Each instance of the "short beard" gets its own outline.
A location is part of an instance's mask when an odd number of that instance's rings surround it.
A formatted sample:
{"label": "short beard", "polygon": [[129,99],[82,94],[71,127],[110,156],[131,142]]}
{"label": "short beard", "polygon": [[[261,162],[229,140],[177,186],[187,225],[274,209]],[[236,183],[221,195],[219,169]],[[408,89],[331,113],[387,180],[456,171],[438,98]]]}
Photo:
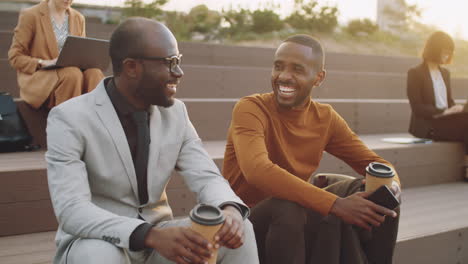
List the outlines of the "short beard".
{"label": "short beard", "polygon": [[174,104],[174,100],[172,99],[167,98],[165,94],[161,91],[155,96],[150,97],[142,92],[142,90],[143,90],[141,85],[139,85],[136,90],[136,95],[143,100],[148,102],[151,105],[161,106],[166,108],[171,106]]}
{"label": "short beard", "polygon": [[154,96],[150,96],[144,93],[145,88],[143,88],[145,83],[153,83],[150,81],[145,79],[145,74],[144,76],[140,81],[137,86],[135,92],[138,97],[145,101],[150,101],[148,102],[150,105],[154,105],[163,107],[167,108],[173,105],[174,104],[174,100],[167,97],[164,93],[163,89],[158,90],[158,93]]}

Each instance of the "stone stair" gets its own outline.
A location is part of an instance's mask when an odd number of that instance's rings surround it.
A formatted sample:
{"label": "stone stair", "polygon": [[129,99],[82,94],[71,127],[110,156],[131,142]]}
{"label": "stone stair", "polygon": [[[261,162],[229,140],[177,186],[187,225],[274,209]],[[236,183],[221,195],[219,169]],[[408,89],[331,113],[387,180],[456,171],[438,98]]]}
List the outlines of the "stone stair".
{"label": "stone stair", "polygon": [[[396,166],[403,184],[403,203],[401,209],[401,219],[394,264],[423,264],[468,263],[468,183],[462,182],[463,168],[463,148],[460,143],[442,142],[409,145],[385,143],[381,140],[386,137],[407,137],[410,109],[406,96],[406,70],[419,62],[418,58],[370,56],[330,53],[327,57],[327,78],[322,87],[313,91],[313,97],[318,101],[331,104],[369,147]],[[182,68],[186,73],[178,90],[178,96],[187,106],[192,121],[215,163],[220,167],[223,159],[225,140],[233,106],[240,97],[254,93],[271,91],[269,79],[274,49],[197,43],[180,43],[180,50],[184,54]],[[57,224],[53,213],[47,188],[46,167],[43,150],[32,152],[0,154],[0,264],[21,263],[51,263],[55,248],[53,238]],[[0,91],[7,91],[18,97],[15,71],[10,68],[6,56],[12,37],[12,29],[16,23],[0,23],[0,56]],[[194,195],[190,193],[180,177],[176,173],[167,188],[169,199],[176,216],[185,216],[195,203]],[[33,110],[18,98],[18,105],[37,143],[45,146],[45,123],[47,112]],[[317,172],[329,172],[356,175],[350,167],[326,152]],[[101,38],[108,38],[113,27],[92,22],[86,27],[90,36]],[[453,79],[452,84],[455,98],[462,102],[467,96],[468,79]]]}

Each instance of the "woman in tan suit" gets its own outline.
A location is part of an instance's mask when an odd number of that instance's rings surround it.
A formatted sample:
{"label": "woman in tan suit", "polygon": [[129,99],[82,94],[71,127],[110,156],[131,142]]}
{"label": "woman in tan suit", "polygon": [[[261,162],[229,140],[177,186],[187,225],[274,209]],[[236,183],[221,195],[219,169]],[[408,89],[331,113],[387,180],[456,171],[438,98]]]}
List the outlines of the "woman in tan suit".
{"label": "woman in tan suit", "polygon": [[83,16],[77,11],[71,8],[72,0],[44,0],[37,5],[21,11],[17,27],[15,29],[12,44],[8,53],[10,63],[17,71],[17,77],[21,98],[36,109],[42,106],[51,108],[69,99],[90,91],[95,88],[105,75],[98,69],[89,69],[82,72],[78,67],[67,67],[45,71],[41,68],[55,63],[65,40],[68,35],[85,36],[85,21]]}

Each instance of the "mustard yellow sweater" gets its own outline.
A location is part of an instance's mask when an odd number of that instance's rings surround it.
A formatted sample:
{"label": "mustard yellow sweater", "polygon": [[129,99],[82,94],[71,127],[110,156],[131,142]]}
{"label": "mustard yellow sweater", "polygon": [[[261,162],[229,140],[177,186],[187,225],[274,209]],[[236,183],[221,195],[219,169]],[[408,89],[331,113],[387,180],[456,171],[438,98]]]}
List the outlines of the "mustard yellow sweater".
{"label": "mustard yellow sweater", "polygon": [[361,175],[365,175],[365,169],[368,164],[375,161],[392,165],[367,148],[364,144],[334,109],[330,105],[318,103],[311,100],[301,109],[285,109],[278,106],[274,97],[273,93],[250,95],[241,99],[234,108],[226,147],[223,168],[223,175],[230,183],[234,191],[251,207],[269,197],[275,197],[292,201],[325,215],[328,214],[337,197],[333,194],[316,187],[308,182],[312,174],[318,167],[324,151],[329,153],[343,160]]}

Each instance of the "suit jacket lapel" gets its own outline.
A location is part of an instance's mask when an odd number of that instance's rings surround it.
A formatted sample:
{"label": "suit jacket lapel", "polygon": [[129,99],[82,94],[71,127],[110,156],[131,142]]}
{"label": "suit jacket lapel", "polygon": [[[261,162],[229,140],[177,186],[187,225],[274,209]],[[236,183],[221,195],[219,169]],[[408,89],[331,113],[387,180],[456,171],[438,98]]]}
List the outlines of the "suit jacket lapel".
{"label": "suit jacket lapel", "polygon": [[133,190],[136,197],[138,197],[138,190],[135,171],[132,158],[127,140],[123,128],[113,105],[108,96],[104,86],[104,81],[102,81],[93,92],[96,96],[96,106],[95,110],[101,121],[106,128],[113,141],[116,148],[127,173],[130,182]]}
{"label": "suit jacket lapel", "polygon": [[80,36],[82,36],[82,27],[79,22],[78,17],[75,12],[72,12],[71,7],[68,11],[69,17],[69,35]]}
{"label": "suit jacket lapel", "polygon": [[435,105],[435,99],[434,88],[432,78],[430,74],[429,68],[427,64],[426,63],[422,63],[424,64],[421,64],[421,70],[423,74],[424,78],[424,84],[425,90],[430,100],[429,104]]}
{"label": "suit jacket lapel", "polygon": [[46,1],[44,1],[40,3],[40,11],[41,15],[40,22],[42,30],[42,32],[46,37],[47,47],[49,51],[50,59],[54,59],[58,57],[59,54],[57,42],[53,28],[50,16],[48,5]]}
{"label": "suit jacket lapel", "polygon": [[452,98],[450,82],[449,75],[447,70],[439,66],[439,69],[443,78],[446,88],[447,100],[447,104],[449,108],[452,106],[453,106],[453,98]]}

